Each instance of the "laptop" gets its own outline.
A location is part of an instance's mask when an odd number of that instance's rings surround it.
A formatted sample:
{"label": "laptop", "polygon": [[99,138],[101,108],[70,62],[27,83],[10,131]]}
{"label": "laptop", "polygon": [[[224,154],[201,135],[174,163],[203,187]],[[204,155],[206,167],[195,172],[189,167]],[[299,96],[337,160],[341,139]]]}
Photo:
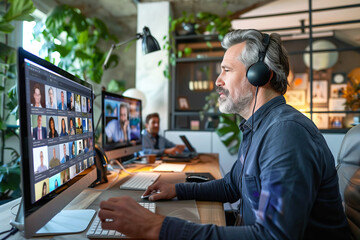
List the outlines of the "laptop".
{"label": "laptop", "polygon": [[163,161],[176,162],[174,161],[185,162],[189,161],[197,156],[197,154],[196,149],[192,146],[190,142],[185,135],[179,135],[180,138],[186,147],[189,151],[190,152],[184,152],[177,154],[168,154],[162,158]]}

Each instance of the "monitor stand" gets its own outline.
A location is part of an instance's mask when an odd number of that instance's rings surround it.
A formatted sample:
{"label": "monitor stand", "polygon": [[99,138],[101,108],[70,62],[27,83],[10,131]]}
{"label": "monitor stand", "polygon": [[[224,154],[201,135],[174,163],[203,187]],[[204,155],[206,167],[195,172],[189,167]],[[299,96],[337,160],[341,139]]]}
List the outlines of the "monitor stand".
{"label": "monitor stand", "polygon": [[[95,210],[91,209],[82,209],[78,210],[63,210],[53,217],[50,221],[34,234],[34,236],[56,235],[67,234],[72,234],[82,232],[86,230],[96,212]],[[16,220],[9,223],[13,226],[17,228],[21,231],[24,231],[24,204],[22,199],[15,219]]]}

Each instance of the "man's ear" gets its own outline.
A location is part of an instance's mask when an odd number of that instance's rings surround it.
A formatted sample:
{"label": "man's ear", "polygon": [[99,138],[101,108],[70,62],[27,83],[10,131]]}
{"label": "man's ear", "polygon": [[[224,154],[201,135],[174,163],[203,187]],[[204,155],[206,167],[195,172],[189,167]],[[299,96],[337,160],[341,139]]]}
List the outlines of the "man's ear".
{"label": "man's ear", "polygon": [[270,71],[271,75],[270,73],[269,83],[271,81],[274,75],[274,73],[271,69]]}

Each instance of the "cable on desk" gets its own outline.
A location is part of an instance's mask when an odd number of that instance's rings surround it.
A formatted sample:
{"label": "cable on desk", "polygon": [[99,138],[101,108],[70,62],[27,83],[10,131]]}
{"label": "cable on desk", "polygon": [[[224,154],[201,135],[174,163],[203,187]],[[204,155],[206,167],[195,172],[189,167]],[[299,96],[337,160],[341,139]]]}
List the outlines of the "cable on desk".
{"label": "cable on desk", "polygon": [[126,170],[126,169],[118,160],[114,159],[109,161],[111,162],[110,163],[114,162],[114,163],[120,167],[123,171],[131,175],[133,175],[135,174]]}
{"label": "cable on desk", "polygon": [[[16,216],[17,214],[13,212],[13,209],[21,204],[20,203],[20,202],[16,204],[10,208],[10,211],[12,215]],[[1,234],[1,233],[0,232],[0,234]]]}
{"label": "cable on desk", "polygon": [[[105,191],[112,187],[117,180],[118,180],[120,172],[121,172],[121,170],[117,172],[117,175],[115,179],[104,189],[94,189],[92,190],[99,191]],[[131,175],[134,175],[135,173],[130,172],[125,169],[125,168],[118,160],[114,159],[115,160],[110,160],[110,163],[114,163],[120,167],[123,171]]]}
{"label": "cable on desk", "polygon": [[13,226],[10,230],[6,231],[5,231],[1,233],[0,234],[8,233],[7,235],[2,238],[1,239],[1,240],[5,240],[6,239],[17,232],[18,232],[18,229],[14,227]]}

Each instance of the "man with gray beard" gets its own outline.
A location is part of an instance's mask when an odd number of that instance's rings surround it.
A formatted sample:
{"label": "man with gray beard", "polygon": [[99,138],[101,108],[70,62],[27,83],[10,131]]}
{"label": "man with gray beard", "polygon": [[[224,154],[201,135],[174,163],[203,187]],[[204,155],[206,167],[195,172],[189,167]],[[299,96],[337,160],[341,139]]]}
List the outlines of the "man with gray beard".
{"label": "man with gray beard", "polygon": [[235,30],[225,36],[222,44],[226,51],[221,66],[222,70],[216,82],[221,112],[239,114],[245,119],[239,126],[243,134],[243,140],[239,149],[238,157],[231,170],[224,178],[203,183],[189,183],[171,184],[159,181],[148,187],[144,195],[159,192],[150,196],[149,201],[177,198],[182,200],[191,199],[202,201],[235,202],[240,199],[238,220],[235,226],[221,226],[196,224],[173,217],[167,217],[151,213],[141,207],[130,197],[114,198],[101,202],[99,214],[104,229],[113,229],[133,237],[151,239],[349,239],[349,229],[341,202],[334,159],[322,135],[312,121],[292,107],[287,105],[283,96],[287,90],[289,67],[288,57],[278,34],[265,34],[255,30]]}

